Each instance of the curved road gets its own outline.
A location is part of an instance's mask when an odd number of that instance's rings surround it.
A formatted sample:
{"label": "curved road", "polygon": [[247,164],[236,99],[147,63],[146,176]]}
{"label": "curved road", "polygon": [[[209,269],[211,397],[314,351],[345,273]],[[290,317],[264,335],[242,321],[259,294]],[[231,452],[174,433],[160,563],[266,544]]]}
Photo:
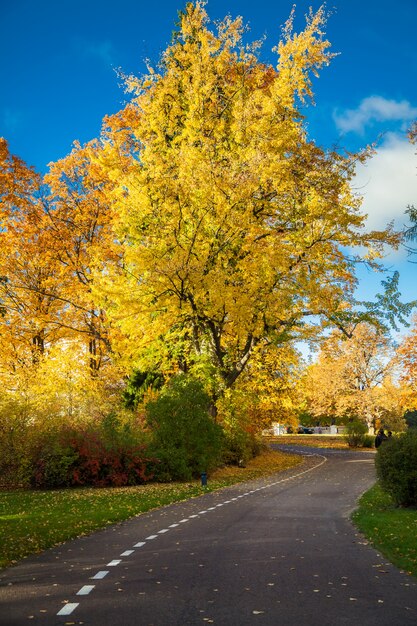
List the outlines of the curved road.
{"label": "curved road", "polygon": [[222,626],[318,626],[357,625],[394,626],[417,625],[417,582],[388,563],[356,532],[348,518],[358,498],[375,481],[373,453],[333,452],[323,450],[322,455],[311,455],[311,448],[302,466],[268,478],[235,486],[178,504],[167,506],[30,558],[0,574],[0,625],[5,626],[43,625],[138,626],[177,626],[215,624]]}

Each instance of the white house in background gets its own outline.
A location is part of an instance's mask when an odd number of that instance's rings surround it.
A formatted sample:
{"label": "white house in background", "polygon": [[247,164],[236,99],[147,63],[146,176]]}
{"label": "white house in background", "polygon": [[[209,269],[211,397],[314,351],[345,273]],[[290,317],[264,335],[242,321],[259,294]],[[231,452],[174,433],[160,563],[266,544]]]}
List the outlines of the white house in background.
{"label": "white house in background", "polygon": [[[345,427],[340,425],[332,425],[328,427],[323,427],[319,426],[314,428],[313,426],[314,434],[323,434],[332,435],[343,434],[345,431]],[[262,434],[266,436],[277,436],[282,435],[287,433],[287,426],[283,424],[277,422],[273,422],[270,428],[264,430]]]}

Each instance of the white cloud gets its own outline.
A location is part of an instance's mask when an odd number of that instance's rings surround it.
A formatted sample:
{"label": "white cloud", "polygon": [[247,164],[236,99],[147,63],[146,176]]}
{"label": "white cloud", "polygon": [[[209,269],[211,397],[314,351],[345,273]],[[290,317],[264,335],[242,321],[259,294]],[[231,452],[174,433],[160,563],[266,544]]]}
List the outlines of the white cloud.
{"label": "white cloud", "polygon": [[334,111],[333,118],[337,127],[343,133],[352,132],[363,134],[367,126],[376,122],[393,121],[399,121],[404,123],[408,123],[417,118],[417,108],[411,106],[411,104],[406,100],[399,101],[386,99],[377,95],[364,98],[357,109],[348,109],[341,113]]}
{"label": "white cloud", "polygon": [[1,121],[8,133],[12,133],[17,132],[21,124],[23,117],[22,113],[20,111],[14,110],[5,107],[1,113]]}
{"label": "white cloud", "polygon": [[74,40],[74,46],[78,53],[85,57],[93,58],[97,60],[106,67],[110,67],[115,64],[116,52],[113,43],[109,40],[105,40],[93,42],[88,42],[84,40],[76,39],[78,40]]}
{"label": "white cloud", "polygon": [[[405,213],[407,206],[414,204],[417,208],[417,165],[416,146],[412,146],[407,140],[405,135],[391,133],[386,135],[385,140],[371,159],[366,164],[358,166],[356,176],[352,183],[357,192],[363,196],[362,212],[368,214],[366,225],[367,230],[380,230],[393,221],[396,228],[400,230],[410,221]],[[384,265],[391,272],[397,269],[400,273],[400,290],[402,294],[401,298],[403,302],[414,300],[417,295],[416,290],[415,271],[416,265],[410,262],[410,258],[403,245],[396,251],[386,246],[385,250]],[[359,266],[357,273],[359,280],[359,286],[356,293],[358,299],[372,300],[377,292],[381,293],[381,280],[385,277]]]}
{"label": "white cloud", "polygon": [[109,41],[104,41],[93,44],[91,44],[86,48],[87,53],[103,62],[104,64],[108,66],[112,64],[114,56],[114,49],[113,44]]}
{"label": "white cloud", "polygon": [[390,133],[385,136],[384,142],[377,150],[376,154],[365,164],[358,167],[353,186],[364,198],[361,211],[368,214],[367,225],[368,229],[378,229],[383,228],[390,222],[394,220],[397,228],[402,228],[408,220],[404,214],[407,206],[413,204],[417,207],[417,165],[416,148],[410,144],[405,136]]}

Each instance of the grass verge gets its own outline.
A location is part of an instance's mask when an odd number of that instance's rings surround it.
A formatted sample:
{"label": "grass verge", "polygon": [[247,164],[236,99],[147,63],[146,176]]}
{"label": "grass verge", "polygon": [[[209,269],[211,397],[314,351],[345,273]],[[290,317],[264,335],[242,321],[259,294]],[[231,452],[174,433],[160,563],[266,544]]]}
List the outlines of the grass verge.
{"label": "grass verge", "polygon": [[389,495],[382,491],[381,487],[377,484],[363,495],[359,502],[359,507],[354,513],[352,517],[353,522],[372,544],[379,551],[391,562],[399,568],[412,575],[417,577],[417,509],[396,507]]}
{"label": "grass verge", "polygon": [[210,475],[207,487],[202,487],[199,480],[187,483],[154,483],[133,487],[92,489],[88,488],[42,491],[33,491],[21,490],[0,492],[0,567],[11,565],[28,555],[39,552],[70,539],[90,533],[96,530],[170,503],[182,501],[237,483],[266,476],[295,466],[302,461],[299,457],[274,451],[268,451],[246,464],[247,468],[229,467],[217,470]]}
{"label": "grass verge", "polygon": [[318,435],[296,434],[294,435],[283,435],[272,437],[268,437],[268,441],[272,443],[276,443],[288,445],[298,445],[316,447],[325,448],[350,449],[343,435]]}

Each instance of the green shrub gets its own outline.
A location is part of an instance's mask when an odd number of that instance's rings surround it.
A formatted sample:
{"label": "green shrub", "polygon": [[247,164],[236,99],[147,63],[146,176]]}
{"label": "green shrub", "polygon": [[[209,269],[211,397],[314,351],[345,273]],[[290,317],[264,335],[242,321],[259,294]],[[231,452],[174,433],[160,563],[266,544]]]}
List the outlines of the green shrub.
{"label": "green shrub", "polygon": [[357,419],[352,419],[354,420],[349,420],[346,424],[346,433],[344,437],[350,447],[372,447],[373,438],[368,435],[368,429],[365,423]]}
{"label": "green shrub", "polygon": [[28,413],[26,404],[18,399],[14,399],[3,394],[0,398],[0,487],[5,488],[27,486],[28,484],[27,478],[25,473],[21,471],[21,467],[27,462],[26,455],[30,430]]}
{"label": "green shrub", "polygon": [[374,436],[369,434],[364,434],[366,435],[363,435],[362,443],[362,447],[367,448],[373,448],[374,446],[375,438]]}
{"label": "green shrub", "polygon": [[249,460],[260,454],[262,447],[262,443],[254,436],[242,430],[235,429],[226,433],[225,438],[223,452],[223,462],[227,465],[232,465],[245,466]]}
{"label": "green shrub", "polygon": [[188,480],[215,467],[220,462],[223,439],[223,432],[221,427],[213,421],[210,415],[210,398],[204,390],[202,383],[186,375],[178,375],[173,378],[157,399],[148,403],[146,408],[147,422],[152,432],[152,453],[159,459],[159,464],[156,468],[156,477],[160,480]]}
{"label": "green shrub", "polygon": [[384,442],[378,449],[376,457],[376,467],[377,475],[383,490],[390,494],[396,504],[403,506],[417,506],[417,431],[413,429],[392,438]]}

